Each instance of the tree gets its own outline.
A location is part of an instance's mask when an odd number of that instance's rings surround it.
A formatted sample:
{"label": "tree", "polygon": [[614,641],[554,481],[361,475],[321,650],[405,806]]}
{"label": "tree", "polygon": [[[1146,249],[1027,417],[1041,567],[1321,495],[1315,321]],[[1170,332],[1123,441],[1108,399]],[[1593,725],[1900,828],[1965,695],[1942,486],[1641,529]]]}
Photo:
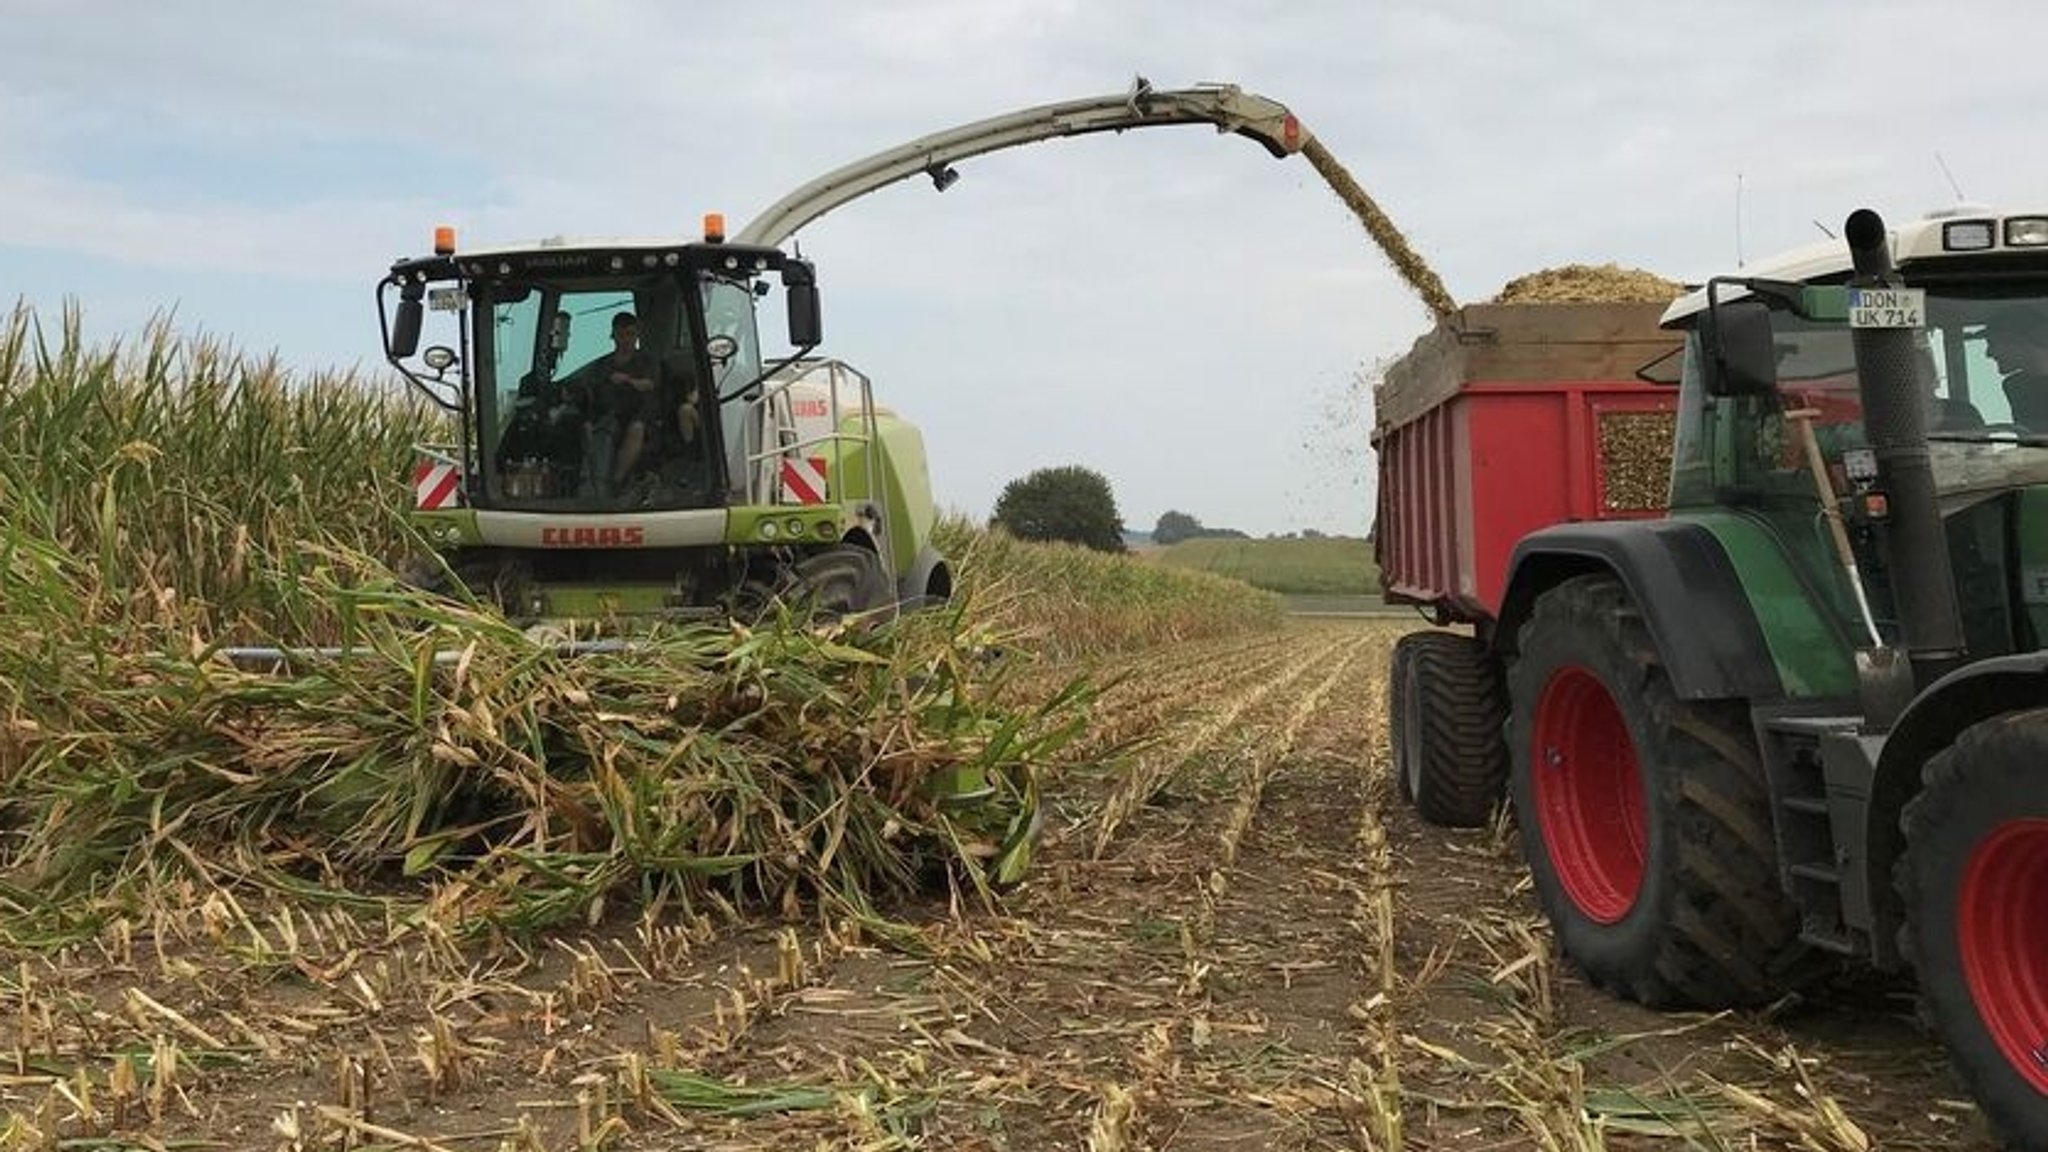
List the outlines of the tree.
{"label": "tree", "polygon": [[1106,552],[1124,552],[1123,525],[1108,480],[1098,472],[1076,465],[1037,470],[1008,484],[996,502],[992,521],[1020,539],[1069,542]]}
{"label": "tree", "polygon": [[1159,517],[1153,533],[1153,541],[1164,546],[1201,535],[1204,530],[1198,518],[1176,510],[1170,510]]}

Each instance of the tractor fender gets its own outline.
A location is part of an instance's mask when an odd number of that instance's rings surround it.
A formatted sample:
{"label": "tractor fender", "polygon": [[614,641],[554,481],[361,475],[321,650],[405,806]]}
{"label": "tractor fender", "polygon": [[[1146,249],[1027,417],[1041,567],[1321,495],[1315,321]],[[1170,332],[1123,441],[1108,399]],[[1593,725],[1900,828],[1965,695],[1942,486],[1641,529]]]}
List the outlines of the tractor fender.
{"label": "tractor fender", "polygon": [[1921,790],[1923,765],[1967,728],[2001,714],[2048,706],[2048,650],[1978,660],[1946,675],[1917,695],[1886,735],[1871,782],[1865,827],[1869,878],[1876,905],[1875,937],[1881,960],[1894,951],[1892,945],[1903,911],[1890,878],[1905,844],[1899,821],[1905,805]]}
{"label": "tractor fender", "polygon": [[898,580],[898,598],[902,603],[915,604],[929,601],[942,603],[950,599],[953,591],[952,573],[949,561],[928,543],[922,548],[910,567]]}
{"label": "tractor fender", "polygon": [[1722,544],[1707,528],[1684,520],[1586,522],[1558,525],[1533,532],[1519,541],[1511,557],[1506,588],[1491,640],[1497,653],[1513,654],[1518,634],[1539,595],[1570,577],[1605,572],[1620,580],[1641,612],[1678,698],[1772,700],[1784,694],[1777,670],[1740,579]]}

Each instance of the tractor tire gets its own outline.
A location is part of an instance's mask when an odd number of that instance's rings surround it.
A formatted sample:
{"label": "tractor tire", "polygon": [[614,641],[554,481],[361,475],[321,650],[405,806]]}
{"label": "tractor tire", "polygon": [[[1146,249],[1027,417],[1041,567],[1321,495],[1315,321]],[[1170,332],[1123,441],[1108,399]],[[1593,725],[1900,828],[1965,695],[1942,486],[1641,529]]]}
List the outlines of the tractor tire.
{"label": "tractor tire", "polygon": [[1767,1004],[1825,969],[1799,938],[1800,917],[1780,883],[1769,796],[1743,702],[1678,700],[1640,613],[1619,581],[1604,575],[1574,577],[1541,596],[1519,635],[1519,653],[1508,668],[1512,800],[1537,894],[1564,952],[1597,985],[1651,1007],[1716,1009]]}
{"label": "tractor tire", "polygon": [[1499,666],[1486,646],[1475,638],[1449,632],[1421,632],[1404,635],[1396,645],[1391,703],[1398,708],[1391,719],[1394,764],[1402,795],[1411,801],[1422,819],[1434,825],[1468,828],[1488,825],[1503,796],[1509,766],[1503,727],[1508,711]]}
{"label": "tractor tire", "polygon": [[2048,786],[2048,709],[1999,716],[1967,728],[1954,744],[1931,759],[1923,771],[1923,789],[1901,814],[1906,847],[1894,877],[1905,904],[1900,947],[1917,975],[1923,1012],[1941,1038],[1961,1079],[1997,1130],[2019,1150],[2048,1152]]}

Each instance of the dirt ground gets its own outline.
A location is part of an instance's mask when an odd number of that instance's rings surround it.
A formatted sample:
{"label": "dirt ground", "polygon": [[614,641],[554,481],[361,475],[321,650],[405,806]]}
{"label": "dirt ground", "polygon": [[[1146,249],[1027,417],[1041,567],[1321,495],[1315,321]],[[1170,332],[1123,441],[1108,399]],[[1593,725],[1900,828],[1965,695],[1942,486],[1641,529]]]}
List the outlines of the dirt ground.
{"label": "dirt ground", "polygon": [[10,956],[0,979],[0,1148],[857,1149],[1761,1148],[1974,1150],[1993,1147],[1934,1043],[1915,1026],[1908,990],[1859,978],[1756,1015],[1662,1016],[1601,996],[1554,957],[1509,828],[1456,833],[1420,825],[1398,802],[1387,775],[1383,670],[1400,621],[1314,619],[1253,640],[1189,644],[1122,664],[1081,757],[1049,777],[1047,838],[1032,877],[993,911],[966,897],[893,912],[917,930],[889,939],[800,913],[794,920],[618,914],[583,933],[488,947],[456,944],[421,924],[368,922],[330,910],[214,903],[205,915],[147,926],[58,956]]}

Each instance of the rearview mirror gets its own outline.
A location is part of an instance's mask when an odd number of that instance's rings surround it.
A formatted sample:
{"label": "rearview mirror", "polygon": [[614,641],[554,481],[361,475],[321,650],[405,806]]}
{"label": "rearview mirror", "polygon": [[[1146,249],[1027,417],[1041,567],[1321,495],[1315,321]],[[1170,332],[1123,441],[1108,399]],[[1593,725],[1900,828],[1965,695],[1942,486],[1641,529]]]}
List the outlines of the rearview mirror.
{"label": "rearview mirror", "polygon": [[807,261],[793,259],[786,262],[782,270],[782,280],[785,285],[790,345],[800,348],[814,347],[822,342],[822,323],[820,302],[813,268]]}
{"label": "rearview mirror", "polygon": [[1708,391],[1715,396],[1767,395],[1775,392],[1778,382],[1775,344],[1770,308],[1763,301],[1752,298],[1733,301],[1713,307],[1712,324],[1713,346],[1710,352],[1714,367],[1708,378]]}
{"label": "rearview mirror", "polygon": [[390,335],[387,353],[393,359],[401,359],[412,356],[417,352],[422,329],[424,306],[417,289],[409,285],[397,306],[394,323]]}
{"label": "rearview mirror", "polygon": [[822,324],[819,292],[814,284],[790,285],[787,297],[790,345],[801,348],[814,347],[822,342]]}

